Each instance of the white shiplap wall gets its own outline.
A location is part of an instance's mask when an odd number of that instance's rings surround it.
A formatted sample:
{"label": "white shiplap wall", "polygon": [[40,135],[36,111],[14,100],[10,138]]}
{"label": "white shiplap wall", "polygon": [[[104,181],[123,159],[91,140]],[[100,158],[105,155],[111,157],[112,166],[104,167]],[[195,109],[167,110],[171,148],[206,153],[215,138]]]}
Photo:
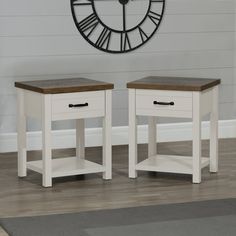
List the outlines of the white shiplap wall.
{"label": "white shiplap wall", "polygon": [[[14,86],[15,81],[39,79],[58,78],[82,76],[115,83],[115,89],[113,97],[113,126],[127,125],[127,92],[125,88],[127,81],[135,80],[148,75],[163,75],[209,77],[219,77],[223,80],[220,92],[220,119],[234,119],[236,101],[234,95],[235,88],[234,71],[234,49],[235,29],[234,0],[166,0],[166,9],[164,18],[159,30],[150,42],[140,49],[131,53],[120,55],[112,55],[103,53],[90,46],[79,34],[72,20],[70,6],[70,0],[11,0],[0,0],[0,133],[16,132],[16,100]],[[29,130],[36,130],[40,127],[35,121],[29,121]],[[55,128],[72,127],[72,124],[60,122],[54,125]],[[91,121],[89,125],[97,125],[97,121]]]}

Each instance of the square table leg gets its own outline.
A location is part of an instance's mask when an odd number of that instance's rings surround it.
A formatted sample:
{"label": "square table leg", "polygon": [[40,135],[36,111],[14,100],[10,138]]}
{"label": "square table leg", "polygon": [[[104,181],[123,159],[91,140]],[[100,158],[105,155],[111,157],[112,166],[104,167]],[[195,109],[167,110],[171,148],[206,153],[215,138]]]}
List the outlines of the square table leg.
{"label": "square table leg", "polygon": [[193,162],[192,166],[193,170],[193,177],[192,182],[195,183],[201,183],[201,119],[200,100],[201,96],[200,92],[193,92],[193,142],[192,146],[193,152]]}
{"label": "square table leg", "polygon": [[129,89],[129,178],[137,178],[137,173],[136,169],[137,161],[137,123],[136,110],[135,103],[136,105],[135,96],[135,89]]}
{"label": "square table leg", "polygon": [[17,89],[17,130],[18,136],[17,134],[18,146],[18,176],[21,177],[25,177],[27,174],[27,169],[26,165],[27,161],[27,151],[26,138],[27,140],[26,133],[26,118],[24,104],[24,91],[21,89]]}
{"label": "square table leg", "polygon": [[42,98],[42,144],[42,149],[43,169],[43,174],[42,172],[43,178],[42,185],[45,187],[51,187],[52,185],[52,159],[51,140],[51,121],[52,123],[51,114],[51,95],[43,95]]}
{"label": "square table leg", "polygon": [[218,86],[215,86],[213,89],[213,99],[212,104],[213,102],[212,109],[210,116],[210,172],[217,172],[218,170]]}
{"label": "square table leg", "polygon": [[148,157],[153,156],[157,154],[156,135],[156,117],[155,117],[151,116],[153,117],[148,117]]}
{"label": "square table leg", "polygon": [[85,157],[85,132],[84,119],[79,119],[77,120],[76,121],[76,154],[77,158],[79,158],[84,159]]}
{"label": "square table leg", "polygon": [[111,90],[106,90],[105,93],[105,115],[103,119],[103,166],[105,167],[105,171],[103,174],[103,179],[107,179],[106,180],[112,179],[112,141],[111,143],[112,135],[111,136],[112,128],[112,94]]}

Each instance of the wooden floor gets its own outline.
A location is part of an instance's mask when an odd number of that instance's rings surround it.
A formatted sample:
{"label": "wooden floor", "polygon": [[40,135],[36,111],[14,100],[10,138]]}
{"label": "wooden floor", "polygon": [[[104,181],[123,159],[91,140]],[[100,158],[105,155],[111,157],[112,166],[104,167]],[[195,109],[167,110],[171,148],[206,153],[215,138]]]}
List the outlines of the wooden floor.
{"label": "wooden floor", "polygon": [[[45,188],[41,187],[41,175],[31,171],[28,172],[28,177],[21,179],[17,178],[16,164],[16,153],[0,154],[0,217],[7,217],[26,216],[86,211],[90,210],[105,209],[139,206],[193,201],[236,197],[236,139],[229,139],[225,140],[220,140],[219,151],[220,149],[220,170],[218,174],[210,174],[207,168],[203,170],[202,184],[194,186],[191,182],[191,176],[170,174],[139,172],[139,176],[137,180],[132,180],[127,177],[128,163],[128,146],[117,146],[113,147],[113,181],[103,181],[100,174],[93,174],[80,177],[76,177],[58,178],[53,181],[53,188]],[[179,142],[177,143],[166,143],[158,144],[158,152],[164,154],[191,155],[191,142]],[[101,148],[88,148],[86,151],[87,159],[100,162],[102,155]],[[74,155],[74,149],[52,152],[55,157],[62,157],[70,155]],[[147,145],[139,145],[139,160],[145,159],[147,153]],[[39,159],[42,153],[38,152],[30,152],[28,156],[32,160]],[[208,147],[209,145],[208,141],[203,141],[203,155],[208,155],[209,151]]]}

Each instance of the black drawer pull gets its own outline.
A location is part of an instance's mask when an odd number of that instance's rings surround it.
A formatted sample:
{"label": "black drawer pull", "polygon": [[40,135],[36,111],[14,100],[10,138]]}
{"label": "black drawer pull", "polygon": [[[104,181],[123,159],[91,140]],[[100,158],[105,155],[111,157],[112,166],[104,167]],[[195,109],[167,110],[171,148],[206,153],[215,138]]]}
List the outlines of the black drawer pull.
{"label": "black drawer pull", "polygon": [[170,106],[174,106],[174,102],[160,102],[154,101],[153,104],[156,105],[163,105]]}
{"label": "black drawer pull", "polygon": [[68,107],[71,108],[75,108],[84,107],[88,106],[88,103],[83,103],[85,104],[69,104]]}

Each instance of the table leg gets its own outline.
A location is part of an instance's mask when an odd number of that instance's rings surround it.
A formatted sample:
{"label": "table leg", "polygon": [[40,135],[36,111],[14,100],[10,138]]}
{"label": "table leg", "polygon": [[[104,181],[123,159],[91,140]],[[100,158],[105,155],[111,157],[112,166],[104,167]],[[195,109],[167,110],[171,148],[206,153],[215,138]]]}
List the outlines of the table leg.
{"label": "table leg", "polygon": [[212,110],[210,116],[210,172],[217,172],[218,170],[218,86],[217,86],[213,88],[213,102],[212,100],[213,105]]}
{"label": "table leg", "polygon": [[26,138],[27,140],[26,133],[26,119],[24,107],[24,91],[21,89],[17,89],[17,110],[18,108],[17,115],[17,130],[18,136],[17,134],[18,146],[18,176],[21,177],[25,177],[27,174],[27,169],[26,165],[27,161],[27,151]]}
{"label": "table leg", "polygon": [[200,92],[193,92],[193,146],[192,144],[193,152],[193,180],[192,178],[193,183],[201,183],[201,120],[200,101],[200,96],[201,96]]}
{"label": "table leg", "polygon": [[112,179],[112,147],[111,143],[112,134],[111,136],[112,131],[111,126],[112,128],[112,94],[111,90],[106,90],[105,93],[105,116],[103,119],[103,166],[105,167],[105,171],[103,174],[103,179],[107,179],[106,180]]}
{"label": "table leg", "polygon": [[85,157],[85,132],[84,119],[79,119],[77,120],[76,121],[76,154],[77,158],[79,158],[84,159]]}
{"label": "table leg", "polygon": [[42,149],[43,169],[43,174],[42,172],[43,177],[43,181],[42,185],[45,187],[51,187],[52,185],[52,159],[51,140],[51,95],[42,95],[42,145]]}
{"label": "table leg", "polygon": [[153,156],[157,154],[156,137],[156,117],[148,117],[148,157]]}
{"label": "table leg", "polygon": [[129,178],[137,178],[137,173],[136,169],[137,161],[137,123],[136,112],[135,89],[129,89]]}

